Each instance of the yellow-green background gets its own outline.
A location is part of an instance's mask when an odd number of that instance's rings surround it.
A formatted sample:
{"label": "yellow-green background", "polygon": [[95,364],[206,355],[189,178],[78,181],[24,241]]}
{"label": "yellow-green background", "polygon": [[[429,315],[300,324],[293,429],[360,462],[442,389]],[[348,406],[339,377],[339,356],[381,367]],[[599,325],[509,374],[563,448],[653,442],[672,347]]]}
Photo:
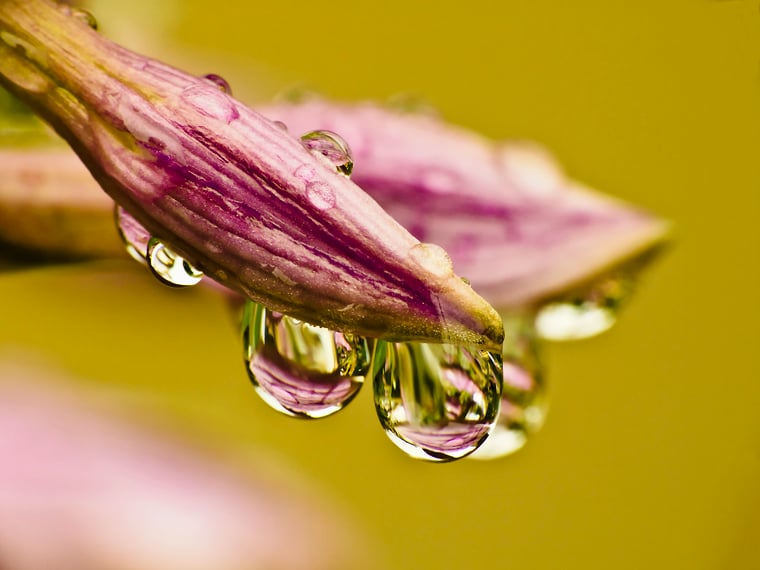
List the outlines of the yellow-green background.
{"label": "yellow-green background", "polygon": [[374,550],[366,555],[378,568],[631,569],[649,568],[708,569],[760,568],[760,231],[760,15],[757,1],[661,0],[617,1],[611,0],[467,2],[354,1],[239,2],[180,0],[170,3],[91,2],[104,33],[194,71],[223,73],[239,96],[253,103],[297,83],[340,99],[383,99],[400,92],[419,94],[449,119],[497,138],[528,138],[547,144],[574,177],[674,221],[674,245],[646,276],[618,326],[601,338],[548,349],[552,409],[545,429],[520,453],[500,462],[435,465],[406,460],[378,428],[368,389],[341,415],[314,423],[282,418],[256,400],[242,369],[236,333],[223,303],[207,292],[165,290],[129,261],[0,275],[0,346],[24,349],[96,385],[122,387],[125,400],[147,401],[174,425],[198,438],[279,458],[293,470],[302,471],[371,538]]}

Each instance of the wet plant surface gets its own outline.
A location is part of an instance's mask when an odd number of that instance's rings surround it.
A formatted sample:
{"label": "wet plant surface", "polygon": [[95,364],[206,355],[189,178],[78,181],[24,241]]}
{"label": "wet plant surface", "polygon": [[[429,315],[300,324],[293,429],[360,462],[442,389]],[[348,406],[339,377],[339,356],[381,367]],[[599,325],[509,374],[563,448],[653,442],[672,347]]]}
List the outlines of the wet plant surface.
{"label": "wet plant surface", "polygon": [[[474,564],[545,569],[578,560],[585,568],[753,567],[758,499],[756,7],[746,2],[664,5],[648,1],[625,9],[588,1],[568,6],[515,6],[489,19],[483,6],[467,12],[442,4],[433,12],[406,5],[402,22],[390,6],[381,13],[343,6],[356,25],[343,27],[340,66],[302,48],[282,46],[282,21],[275,6],[219,6],[211,16],[199,3],[187,3],[169,35],[186,47],[209,44],[245,55],[247,68],[189,57],[188,69],[200,77],[212,70],[232,83],[236,95],[255,92],[259,100],[270,100],[266,87],[253,87],[250,69],[263,60],[289,81],[309,81],[319,90],[341,99],[378,99],[405,88],[423,92],[443,116],[497,138],[507,135],[541,141],[555,152],[569,174],[676,222],[676,244],[660,262],[634,279],[627,273],[605,273],[579,287],[569,288],[540,310],[538,319],[506,314],[508,340],[502,355],[501,415],[485,444],[502,433],[503,450],[521,450],[502,460],[435,465],[408,460],[379,430],[367,373],[361,383],[339,373],[356,343],[315,331],[330,359],[299,358],[306,368],[340,378],[315,401],[328,409],[339,400],[344,411],[319,421],[294,421],[255,399],[225,297],[204,287],[161,288],[148,269],[127,259],[73,265],[9,266],[0,279],[0,341],[13,352],[31,351],[84,379],[80,383],[97,390],[115,389],[124,404],[139,399],[188,436],[259,457],[275,455],[316,482],[322,494],[345,508],[373,540],[379,567],[432,568]],[[304,3],[288,21],[288,37],[311,38],[314,26],[337,31],[335,19]],[[287,125],[295,138],[316,129],[338,134],[350,148],[354,179],[362,175],[363,139],[349,129],[312,121],[304,130]],[[454,419],[462,402],[477,412],[476,389],[424,408],[440,426],[440,409]],[[446,247],[455,269],[481,290],[462,266],[471,237]],[[494,251],[480,260],[484,276],[506,271],[511,259]],[[186,269],[181,253],[153,246],[159,266]],[[341,146],[317,139],[312,150],[331,162]],[[117,32],[108,11],[92,5],[104,35]],[[545,339],[577,338],[617,325],[591,340],[551,345]],[[409,399],[388,397],[414,409],[422,386],[411,386]],[[267,353],[261,370],[297,353]],[[459,42],[440,43],[440,31],[456,26]],[[330,194],[317,186],[313,205],[330,206]],[[444,188],[450,180],[436,171],[426,179]],[[382,41],[371,30],[395,30],[393,41]],[[250,34],[250,22],[280,21]],[[287,323],[288,338],[309,323]],[[147,254],[148,243],[139,237],[136,248]]]}

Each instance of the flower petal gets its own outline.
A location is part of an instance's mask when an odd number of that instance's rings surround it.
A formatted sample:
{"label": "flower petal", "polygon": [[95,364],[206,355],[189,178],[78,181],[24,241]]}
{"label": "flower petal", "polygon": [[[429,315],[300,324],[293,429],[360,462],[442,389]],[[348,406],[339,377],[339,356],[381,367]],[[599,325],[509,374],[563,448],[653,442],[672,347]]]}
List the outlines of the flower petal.
{"label": "flower petal", "polygon": [[560,294],[630,259],[639,257],[664,239],[668,224],[630,205],[585,188],[581,184],[567,179],[547,152],[536,146],[524,143],[500,144],[465,129],[452,126],[432,116],[404,114],[372,104],[340,104],[312,99],[296,104],[279,104],[258,107],[262,114],[285,123],[295,133],[314,128],[339,131],[352,147],[355,163],[353,179],[418,238],[444,247],[451,255],[458,273],[465,276],[480,293],[501,310],[529,304]]}

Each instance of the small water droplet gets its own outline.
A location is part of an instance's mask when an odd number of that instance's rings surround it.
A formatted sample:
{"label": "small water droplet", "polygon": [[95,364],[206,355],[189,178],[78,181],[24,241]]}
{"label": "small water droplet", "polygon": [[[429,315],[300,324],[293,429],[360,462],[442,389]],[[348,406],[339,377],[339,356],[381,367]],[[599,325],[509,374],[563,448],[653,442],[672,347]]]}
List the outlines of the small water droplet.
{"label": "small water droplet", "polygon": [[98,23],[96,19],[93,14],[86,10],[79,8],[73,8],[71,14],[77,19],[83,22],[89,27],[94,30],[98,31]]}
{"label": "small water droplet", "polygon": [[369,369],[370,355],[366,339],[316,326],[267,309],[251,301],[247,300],[243,320],[244,356],[249,377],[260,397],[275,410],[293,416],[304,418],[322,418],[343,409],[357,394]]}
{"label": "small water droplet", "polygon": [[288,132],[288,128],[286,124],[284,122],[280,121],[273,121],[274,125],[278,127],[281,130],[285,132]]}
{"label": "small water droplet", "polygon": [[578,294],[546,304],[539,309],[536,315],[535,324],[538,335],[542,338],[554,341],[578,340],[593,337],[611,328],[615,323],[620,310],[632,293],[634,284],[631,277],[619,274],[613,274],[595,283]]}
{"label": "small water droplet", "polygon": [[119,236],[125,246],[127,253],[134,259],[147,265],[148,245],[152,235],[130,214],[122,207],[116,205],[114,211],[115,220]]}
{"label": "small water droplet", "polygon": [[353,161],[350,148],[347,142],[337,134],[333,132],[325,130],[316,130],[302,135],[301,139],[303,146],[311,152],[323,155],[335,166],[337,171],[349,177],[353,169]]}
{"label": "small water droplet", "polygon": [[164,283],[170,286],[179,287],[191,286],[197,284],[203,277],[203,273],[195,268],[186,260],[174,252],[161,241],[156,238],[151,238],[148,243],[147,256],[148,263],[152,271],[157,278]]}
{"label": "small water droplet", "polygon": [[447,277],[453,274],[453,263],[450,257],[446,251],[436,244],[424,243],[419,243],[410,248],[410,255],[419,265],[436,277],[441,278]]}
{"label": "small water droplet", "polygon": [[216,74],[207,74],[202,77],[209,81],[218,87],[220,91],[221,91],[229,95],[233,94],[231,88],[228,82],[222,77]]}
{"label": "small water droplet", "polygon": [[326,210],[335,206],[336,202],[335,194],[332,189],[328,184],[320,182],[316,182],[307,184],[306,193],[307,197],[314,207],[320,210]]}
{"label": "small water droplet", "polygon": [[511,455],[523,447],[530,436],[539,431],[543,424],[547,410],[546,389],[538,345],[531,319],[523,316],[511,316],[503,315],[506,339],[503,352],[503,387],[501,397],[501,408],[495,428],[484,444],[469,457],[473,459],[491,460]]}
{"label": "small water droplet", "polygon": [[477,449],[486,439],[498,417],[502,384],[501,356],[477,348],[447,344],[432,344],[412,342],[398,343],[377,340],[373,356],[372,367],[375,407],[381,423],[390,439],[407,454],[415,458],[437,461],[448,461],[462,458]]}

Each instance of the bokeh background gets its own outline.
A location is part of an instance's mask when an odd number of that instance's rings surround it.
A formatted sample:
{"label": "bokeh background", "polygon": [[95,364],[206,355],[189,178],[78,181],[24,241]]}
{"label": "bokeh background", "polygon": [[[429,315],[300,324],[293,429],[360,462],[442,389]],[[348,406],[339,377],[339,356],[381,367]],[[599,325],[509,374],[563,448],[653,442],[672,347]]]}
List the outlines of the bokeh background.
{"label": "bokeh background", "polygon": [[495,462],[419,463],[401,455],[378,427],[368,388],[340,415],[321,421],[295,421],[274,413],[256,398],[243,370],[236,326],[224,302],[209,291],[165,289],[129,260],[27,269],[0,273],[0,347],[6,360],[21,354],[78,378],[92,390],[107,390],[127,406],[137,404],[178,433],[299,479],[367,540],[360,553],[367,567],[403,570],[435,568],[760,569],[760,182],[760,17],[757,0],[640,0],[636,2],[518,0],[289,2],[108,2],[89,2],[104,34],[199,74],[215,72],[227,78],[237,96],[253,104],[292,86],[303,86],[333,98],[383,100],[403,92],[422,97],[446,118],[496,138],[531,139],[549,146],[571,176],[674,221],[673,245],[641,279],[639,289],[615,328],[594,340],[550,346],[546,352],[552,407],[545,428],[514,456]]}

